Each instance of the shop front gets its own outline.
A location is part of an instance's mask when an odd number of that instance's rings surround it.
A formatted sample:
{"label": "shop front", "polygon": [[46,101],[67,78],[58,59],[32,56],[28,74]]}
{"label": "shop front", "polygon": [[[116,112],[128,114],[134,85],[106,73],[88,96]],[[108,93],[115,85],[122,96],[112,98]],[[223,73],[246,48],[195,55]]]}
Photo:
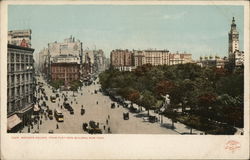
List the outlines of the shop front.
{"label": "shop front", "polygon": [[20,119],[21,118],[16,115],[18,114],[15,114],[7,118],[7,132],[10,133],[14,133],[18,132],[21,128],[22,130],[22,120]]}
{"label": "shop front", "polygon": [[22,122],[23,127],[26,126],[28,126],[30,124],[31,120],[31,116],[33,113],[33,109],[32,111],[33,107],[33,103],[32,105],[30,105],[26,107],[18,112],[18,116],[21,118],[23,123]]}

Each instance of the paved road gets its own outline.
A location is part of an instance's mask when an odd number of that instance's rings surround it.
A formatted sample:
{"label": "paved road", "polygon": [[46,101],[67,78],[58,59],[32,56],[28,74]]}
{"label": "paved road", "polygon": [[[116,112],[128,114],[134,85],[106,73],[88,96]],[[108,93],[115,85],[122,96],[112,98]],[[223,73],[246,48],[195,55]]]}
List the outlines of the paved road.
{"label": "paved road", "polygon": [[[129,113],[129,120],[123,120],[123,113],[129,111],[121,106],[111,110],[111,105],[112,101],[109,97],[104,95],[99,91],[96,95],[93,91],[100,88],[100,84],[93,84],[95,85],[86,86],[82,88],[82,90],[74,93],[75,98],[72,91],[68,91],[67,94],[69,98],[69,102],[73,101],[74,115],[71,115],[67,110],[63,108],[62,111],[64,115],[64,122],[57,122],[54,117],[53,120],[42,118],[42,125],[39,125],[39,129],[35,125],[31,132],[35,130],[39,130],[39,133],[48,133],[49,130],[53,130],[55,134],[56,133],[69,133],[71,134],[78,133],[76,134],[85,133],[82,128],[82,123],[87,121],[87,123],[91,120],[93,120],[100,123],[100,127],[103,131],[103,133],[107,133],[107,129],[109,126],[112,133],[121,134],[177,134],[190,131],[181,124],[174,124],[177,128],[174,130],[170,129],[171,124],[171,120],[164,118],[165,123],[163,126],[157,123],[144,122],[142,117],[138,117],[138,114]],[[60,102],[58,97],[56,100],[56,103],[52,103],[50,100],[46,101],[50,109],[61,108],[62,102],[62,93],[66,94],[66,91],[60,93]],[[54,94],[50,88],[46,85],[43,86],[48,97]],[[81,104],[85,110],[85,114],[83,116],[80,114]],[[46,84],[42,78],[38,78],[38,81],[42,82]],[[26,128],[22,131],[26,132],[29,130]],[[58,123],[59,129],[55,129]],[[146,114],[147,112],[145,111],[140,114]],[[107,125],[106,120],[109,120]],[[192,131],[196,133],[196,130]],[[105,124],[105,131],[104,127]],[[76,99],[76,101],[73,100]],[[110,116],[110,118],[107,117]]]}

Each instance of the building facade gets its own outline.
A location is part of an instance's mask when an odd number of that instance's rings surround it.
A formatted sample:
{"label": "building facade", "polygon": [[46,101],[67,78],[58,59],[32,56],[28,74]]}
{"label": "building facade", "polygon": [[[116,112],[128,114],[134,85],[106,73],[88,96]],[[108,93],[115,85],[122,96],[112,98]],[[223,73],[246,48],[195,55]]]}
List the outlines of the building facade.
{"label": "building facade", "polygon": [[80,65],[74,62],[70,63],[58,62],[60,63],[52,63],[51,66],[51,80],[53,81],[60,80],[64,81],[64,85],[67,87],[69,87],[70,83],[71,82],[75,80],[80,80]]}
{"label": "building facade", "polygon": [[82,50],[82,42],[79,41],[81,40],[75,40],[75,38],[71,36],[68,38],[64,39],[64,41],[62,42],[58,42],[56,41],[48,44],[48,50],[51,57],[53,60],[53,57],[60,55],[65,55],[70,54],[76,56],[78,56],[82,61],[82,55],[83,51]]}
{"label": "building facade", "polygon": [[118,49],[111,51],[111,53],[110,57],[111,63],[113,67],[129,67],[133,66],[133,55],[132,51],[127,50],[123,50]]}
{"label": "building facade", "polygon": [[200,58],[199,62],[196,63],[202,67],[213,67],[220,68],[224,68],[225,66],[228,62],[228,61],[227,57],[224,57],[222,58],[218,56],[208,56],[210,57],[204,56],[206,57],[200,57]]}
{"label": "building facade", "polygon": [[131,51],[125,50],[115,50],[111,52],[111,65],[117,69],[121,71],[130,71],[134,69],[139,66],[146,64],[150,64],[154,66],[161,65],[173,65],[178,64],[193,63],[192,56],[192,54],[182,53],[171,53],[167,50],[135,50]]}
{"label": "building facade", "polygon": [[233,17],[230,31],[228,35],[229,44],[228,49],[228,54],[229,64],[234,67],[240,66],[244,65],[244,52],[239,50],[239,32],[237,30],[235,21],[234,17]]}
{"label": "building facade", "polygon": [[8,131],[15,130],[16,124],[17,122],[21,123],[25,126],[29,121],[31,116],[34,103],[34,90],[35,86],[34,71],[34,67],[33,69],[34,64],[33,55],[34,49],[30,48],[24,47],[8,44],[7,63],[7,107],[8,127]]}
{"label": "building facade", "polygon": [[15,46],[20,46],[23,40],[25,40],[27,44],[27,48],[28,46],[30,49],[31,45],[31,32],[32,34],[31,30],[14,30],[12,31],[8,31],[8,44],[17,45]]}

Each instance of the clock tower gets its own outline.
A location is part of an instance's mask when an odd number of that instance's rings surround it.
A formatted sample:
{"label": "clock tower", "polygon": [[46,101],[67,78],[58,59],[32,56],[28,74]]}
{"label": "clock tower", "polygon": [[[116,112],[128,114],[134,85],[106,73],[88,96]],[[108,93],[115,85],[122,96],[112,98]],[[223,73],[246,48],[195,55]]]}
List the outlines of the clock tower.
{"label": "clock tower", "polygon": [[229,59],[232,58],[233,58],[233,56],[235,52],[235,51],[239,50],[239,32],[237,31],[234,17],[233,16],[231,27],[231,29],[228,35],[229,35],[229,45],[228,49]]}

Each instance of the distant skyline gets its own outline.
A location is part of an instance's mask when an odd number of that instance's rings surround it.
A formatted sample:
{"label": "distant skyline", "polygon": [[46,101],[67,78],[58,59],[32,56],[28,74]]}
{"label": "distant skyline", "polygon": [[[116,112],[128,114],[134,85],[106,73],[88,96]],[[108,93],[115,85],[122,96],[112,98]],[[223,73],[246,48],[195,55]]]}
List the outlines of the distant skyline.
{"label": "distant skyline", "polygon": [[56,41],[61,42],[66,38],[72,36],[83,42],[83,49],[104,49],[105,55],[109,57],[111,50],[116,49],[166,49],[172,52],[184,52],[191,53],[194,59],[198,59],[201,56],[210,55],[227,56],[228,50],[228,35],[233,16],[235,18],[240,37],[240,50],[243,50],[244,38],[244,6],[208,5],[119,5],[9,5],[8,10],[8,30],[25,29],[32,29],[32,48],[34,48],[36,53],[47,47],[48,43]]}

